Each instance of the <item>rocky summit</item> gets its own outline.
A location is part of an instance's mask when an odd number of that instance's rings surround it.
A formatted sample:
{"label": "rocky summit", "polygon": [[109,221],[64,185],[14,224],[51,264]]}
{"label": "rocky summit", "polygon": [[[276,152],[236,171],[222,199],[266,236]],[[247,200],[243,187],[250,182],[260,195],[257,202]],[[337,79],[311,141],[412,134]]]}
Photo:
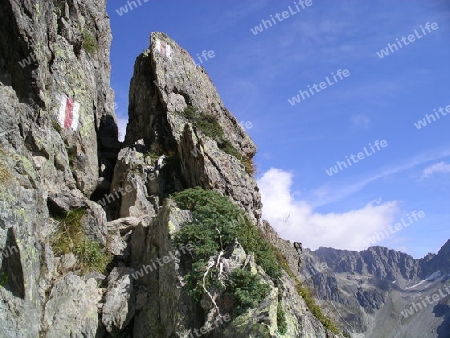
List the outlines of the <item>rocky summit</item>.
{"label": "rocky summit", "polygon": [[164,33],[151,33],[149,48],[137,57],[130,88],[129,119],[124,142],[119,142],[110,77],[109,55],[111,36],[105,1],[5,0],[0,5],[0,218],[0,337],[324,337],[341,337],[344,332],[325,316],[301,280],[299,246],[280,239],[267,222],[261,220],[261,199],[253,173],[256,147],[223,102],[205,70],[194,62],[189,53]]}

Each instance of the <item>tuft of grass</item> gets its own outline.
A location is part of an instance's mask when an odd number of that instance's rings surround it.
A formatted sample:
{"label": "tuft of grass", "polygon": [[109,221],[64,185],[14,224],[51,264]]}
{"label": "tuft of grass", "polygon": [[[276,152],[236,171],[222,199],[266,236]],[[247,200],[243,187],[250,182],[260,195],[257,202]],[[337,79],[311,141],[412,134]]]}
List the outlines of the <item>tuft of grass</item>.
{"label": "tuft of grass", "polygon": [[0,272],[0,287],[5,287],[8,283],[9,280],[7,272]]}
{"label": "tuft of grass", "polygon": [[0,163],[0,184],[3,186],[7,183],[12,179],[12,176],[10,172],[6,166],[2,163]]}
{"label": "tuft of grass", "polygon": [[59,122],[54,120],[53,122],[52,120],[52,125],[55,130],[60,134],[61,134],[62,130],[61,126],[60,126]]}
{"label": "tuft of grass", "polygon": [[277,320],[278,332],[282,335],[284,335],[287,331],[287,325],[286,316],[284,310],[283,311],[281,300],[279,294],[279,299],[277,307]]}
{"label": "tuft of grass", "polygon": [[98,49],[98,43],[94,36],[88,31],[86,29],[82,31],[83,39],[82,46],[85,51],[90,54],[94,54]]}
{"label": "tuft of grass", "polygon": [[82,264],[82,268],[86,271],[91,271],[104,272],[111,260],[110,254],[109,256],[99,242],[91,240],[85,238],[85,239],[76,246],[75,246],[74,250]]}
{"label": "tuft of grass", "polygon": [[[0,161],[0,184],[3,186],[7,183],[12,179],[12,176],[8,168],[2,163],[3,161],[4,160]],[[9,153],[6,151],[1,147],[0,148],[0,155],[3,157],[9,156]]]}
{"label": "tuft of grass", "polygon": [[110,256],[106,251],[98,242],[88,238],[83,229],[82,219],[85,214],[85,209],[76,209],[68,212],[63,218],[59,219],[60,223],[58,230],[51,244],[53,251],[56,255],[62,255],[72,253],[76,254],[80,263],[80,267],[83,272],[97,271],[103,273],[111,260]]}

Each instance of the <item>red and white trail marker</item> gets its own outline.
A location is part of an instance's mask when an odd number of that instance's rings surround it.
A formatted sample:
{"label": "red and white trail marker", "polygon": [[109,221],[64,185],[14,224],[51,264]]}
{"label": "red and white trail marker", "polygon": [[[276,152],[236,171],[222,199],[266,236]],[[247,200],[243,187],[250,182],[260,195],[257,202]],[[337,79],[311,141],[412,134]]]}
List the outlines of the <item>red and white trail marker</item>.
{"label": "red and white trail marker", "polygon": [[157,52],[164,57],[166,57],[169,59],[171,59],[172,53],[171,46],[167,43],[163,41],[157,40],[155,42],[155,51]]}
{"label": "red and white trail marker", "polygon": [[60,104],[58,112],[58,121],[60,126],[65,129],[69,129],[70,128],[75,131],[78,129],[79,119],[80,104],[72,99],[64,95],[60,95],[58,98]]}

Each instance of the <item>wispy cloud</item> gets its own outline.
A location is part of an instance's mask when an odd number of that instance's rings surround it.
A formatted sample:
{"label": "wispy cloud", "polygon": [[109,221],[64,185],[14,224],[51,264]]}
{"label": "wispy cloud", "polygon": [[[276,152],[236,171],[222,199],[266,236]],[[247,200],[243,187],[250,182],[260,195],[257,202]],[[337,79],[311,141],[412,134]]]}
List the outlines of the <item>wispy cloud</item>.
{"label": "wispy cloud", "polygon": [[246,18],[251,15],[255,12],[265,8],[270,4],[270,0],[260,0],[262,1],[250,2],[245,2],[237,3],[239,2],[232,3],[231,8],[223,14],[223,19],[218,21],[211,22],[207,25],[210,27],[210,31],[216,31],[228,28],[236,25],[240,21]]}
{"label": "wispy cloud", "polygon": [[371,121],[369,117],[363,114],[359,114],[359,115],[352,116],[351,120],[352,124],[354,127],[366,129],[370,127]]}
{"label": "wispy cloud", "polygon": [[407,162],[383,169],[376,173],[366,178],[351,184],[345,186],[335,187],[330,195],[311,201],[311,206],[316,207],[322,206],[339,201],[352,195],[360,191],[368,185],[373,182],[380,179],[409,170],[415,167],[423,164],[450,156],[450,147],[440,149],[420,154],[414,157]]}
{"label": "wispy cloud", "polygon": [[450,164],[448,164],[443,161],[442,162],[436,163],[424,169],[423,172],[422,178],[427,178],[433,176],[434,174],[445,173],[450,173]]}

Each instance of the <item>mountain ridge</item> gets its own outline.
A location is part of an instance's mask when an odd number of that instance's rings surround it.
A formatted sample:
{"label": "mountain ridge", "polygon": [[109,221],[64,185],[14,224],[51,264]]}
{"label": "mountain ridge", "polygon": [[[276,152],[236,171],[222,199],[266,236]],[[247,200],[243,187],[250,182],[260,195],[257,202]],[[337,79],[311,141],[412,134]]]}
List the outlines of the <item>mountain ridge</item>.
{"label": "mountain ridge", "polygon": [[[328,314],[343,327],[356,336],[361,335],[365,337],[435,337],[437,332],[439,337],[448,337],[450,326],[448,319],[450,312],[450,295],[441,296],[442,288],[447,284],[450,277],[450,265],[448,259],[448,252],[450,241],[446,241],[436,255],[431,253],[418,260],[405,253],[379,246],[375,246],[359,251],[342,250],[322,247],[316,250],[303,249],[301,274],[305,283],[314,289],[321,305],[330,309]],[[434,295],[438,300],[417,311],[410,310],[423,297]],[[316,268],[322,264],[326,266],[320,271]],[[440,313],[439,318],[434,315],[435,311]],[[407,315],[408,310],[412,311],[411,316]]]}

